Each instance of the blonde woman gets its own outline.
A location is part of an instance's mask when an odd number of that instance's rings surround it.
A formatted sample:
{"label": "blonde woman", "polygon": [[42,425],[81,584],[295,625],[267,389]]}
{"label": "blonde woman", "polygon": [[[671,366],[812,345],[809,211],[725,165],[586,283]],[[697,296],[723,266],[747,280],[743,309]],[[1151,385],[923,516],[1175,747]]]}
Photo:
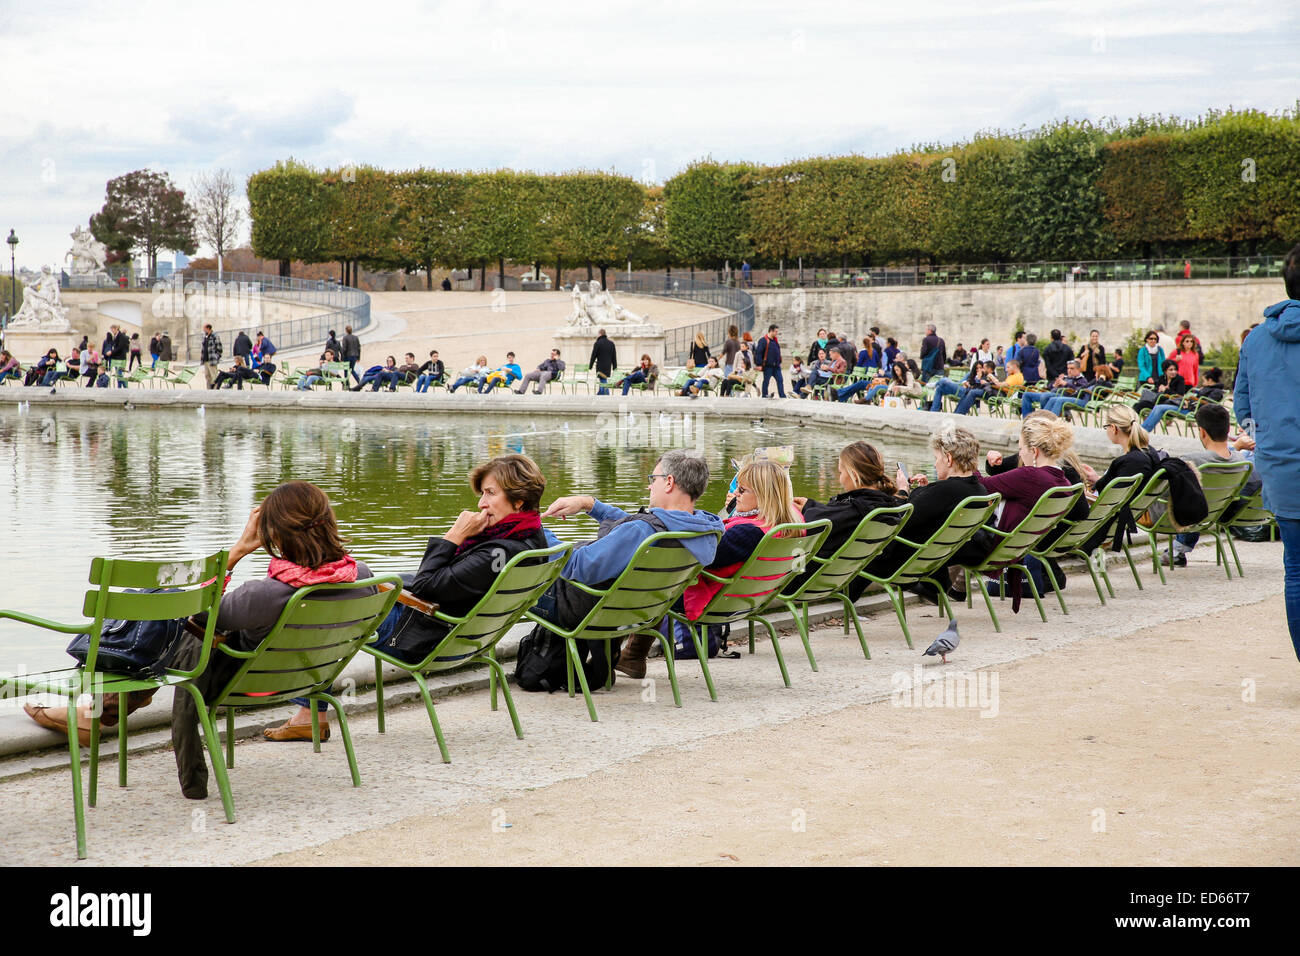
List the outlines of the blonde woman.
{"label": "blonde woman", "polygon": [[[734,511],[723,523],[725,529],[714,558],[706,570],[719,577],[727,577],[735,573],[753,552],[765,533],[777,525],[802,522],[804,518],[794,499],[792,487],[787,469],[776,462],[761,460],[748,465],[738,474]],[[709,601],[721,589],[721,585],[702,576],[683,593],[684,612],[691,621],[697,619]]]}
{"label": "blonde woman", "polygon": [[691,359],[690,363],[692,368],[698,369],[702,369],[706,366],[711,354],[709,349],[703,332],[697,332],[690,350]]}
{"label": "blonde woman", "polygon": [[[1100,494],[1113,480],[1134,475],[1141,476],[1138,486],[1143,487],[1159,465],[1159,461],[1149,449],[1149,436],[1142,426],[1139,416],[1130,406],[1112,405],[1107,408],[1104,428],[1108,439],[1120,449],[1119,454],[1113,458],[1105,472],[1092,484],[1094,492]],[[1112,549],[1119,552],[1125,534],[1137,531],[1136,519],[1125,506],[1113,522],[1100,529],[1082,548],[1088,553],[1100,546],[1113,534]]]}
{"label": "blonde woman", "polygon": [[486,355],[480,355],[474,365],[465,368],[453,384],[449,387],[448,391],[453,392],[459,387],[472,383],[477,387],[482,385],[489,371],[488,361]]}

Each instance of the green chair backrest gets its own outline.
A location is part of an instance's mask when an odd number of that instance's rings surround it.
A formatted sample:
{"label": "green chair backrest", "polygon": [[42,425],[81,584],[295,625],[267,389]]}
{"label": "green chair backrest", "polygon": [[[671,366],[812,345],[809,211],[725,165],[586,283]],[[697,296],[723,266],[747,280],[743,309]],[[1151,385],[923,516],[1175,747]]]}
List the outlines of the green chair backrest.
{"label": "green chair backrest", "polygon": [[1166,496],[1168,492],[1168,482],[1163,468],[1159,468],[1151,476],[1146,483],[1132,498],[1128,504],[1129,510],[1135,519],[1141,516],[1152,505]]}
{"label": "green chair backrest", "polygon": [[[211,707],[239,707],[267,705],[327,690],[388,614],[401,592],[402,580],[396,575],[384,575],[349,583],[316,585],[300,589],[292,596],[273,628],[254,651],[240,652],[221,646],[221,651],[245,661],[211,703]],[[342,599],[327,596],[339,591],[353,595]],[[374,588],[382,582],[393,586],[388,591]],[[369,594],[359,593],[367,589],[375,589]]]}
{"label": "green chair backrest", "polygon": [[469,659],[489,651],[559,577],[574,545],[563,543],[550,548],[524,551],[514,555],[500,572],[489,590],[466,615],[456,617],[437,611],[432,617],[451,626],[451,630],[430,652],[425,661],[411,669],[429,673],[447,670],[461,666]]}
{"label": "green chair backrest", "polygon": [[1034,546],[1040,543],[1044,538],[1071,509],[1083,491],[1082,483],[1048,489],[1032,507],[1027,515],[1012,529],[1000,535],[998,543],[979,567],[983,569],[997,568],[1021,562]]}
{"label": "green chair backrest", "polygon": [[[191,560],[143,561],[95,557],[91,563],[88,582],[94,587],[85,593],[82,614],[94,622],[87,630],[91,640],[84,670],[95,671],[104,619],[139,621],[172,620],[207,612],[207,621],[203,659],[191,671],[171,672],[195,677],[206,666],[224,581],[228,555],[225,550],[211,555]],[[139,593],[139,589],[175,589],[160,593]]]}
{"label": "green chair backrest", "polygon": [[775,526],[766,532],[750,556],[711,599],[698,618],[698,624],[719,624],[741,619],[760,611],[774,600],[791,578],[802,571],[816,554],[832,527],[828,518],[808,523],[788,523]]}
{"label": "green chair backrest", "polygon": [[1249,497],[1239,496],[1236,501],[1242,502],[1239,509],[1228,518],[1219,522],[1226,527],[1248,527],[1271,524],[1276,520],[1275,515],[1266,509],[1263,503],[1262,490]]}
{"label": "green chair backrest", "polygon": [[865,515],[847,541],[828,557],[822,558],[814,555],[807,560],[815,571],[785,597],[807,603],[833,598],[901,532],[913,510],[911,503],[897,507],[877,508]]}
{"label": "green chair backrest", "polygon": [[[1214,526],[1227,508],[1237,497],[1251,473],[1251,463],[1244,461],[1229,462],[1210,462],[1199,465],[1202,490],[1206,498],[1208,513],[1204,520],[1185,530],[1194,531],[1205,530]],[[1173,523],[1172,509],[1167,509],[1152,528],[1158,533],[1172,533],[1176,530]]]}
{"label": "green chair backrest", "polygon": [[1141,480],[1141,475],[1131,475],[1112,480],[1101,492],[1092,504],[1086,517],[1070,524],[1067,530],[1047,547],[1034,546],[1033,554],[1048,557],[1064,556],[1077,549],[1096,534],[1098,530],[1110,522],[1121,508],[1137,493],[1137,487]]}
{"label": "green chair backrest", "polygon": [[667,386],[671,390],[680,391],[685,385],[689,376],[689,371],[683,368]]}
{"label": "green chair backrest", "polygon": [[913,552],[894,573],[884,579],[877,579],[867,571],[862,572],[870,578],[892,584],[917,582],[932,575],[954,555],[989,519],[1002,498],[996,494],[969,497],[963,500],[928,541],[922,543],[912,542],[896,534],[895,541],[913,548]]}
{"label": "green chair backrest", "polygon": [[702,565],[681,542],[709,534],[720,537],[716,532],[659,532],[648,537],[639,545],[622,573],[601,595],[596,604],[575,630],[591,636],[613,636],[619,632],[643,628],[658,622],[690,583],[695,582]]}

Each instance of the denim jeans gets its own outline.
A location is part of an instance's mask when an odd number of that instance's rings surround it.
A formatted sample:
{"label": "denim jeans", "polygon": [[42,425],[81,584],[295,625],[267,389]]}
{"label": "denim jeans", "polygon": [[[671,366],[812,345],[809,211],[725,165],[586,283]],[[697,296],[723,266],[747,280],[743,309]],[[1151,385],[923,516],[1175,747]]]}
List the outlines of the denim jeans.
{"label": "denim jeans", "polygon": [[48,387],[53,386],[61,374],[54,368],[52,368],[43,374],[40,384],[41,387]]}
{"label": "denim jeans", "polygon": [[1054,395],[1043,403],[1043,408],[1059,416],[1063,415],[1064,411],[1068,407],[1083,408],[1088,400],[1088,395]]}
{"label": "denim jeans", "polygon": [[1144,420],[1141,426],[1148,432],[1153,431],[1157,426],[1163,417],[1169,412],[1176,410],[1179,406],[1171,404],[1158,404],[1153,407],[1150,412]]}
{"label": "denim jeans", "polygon": [[785,398],[784,382],[781,367],[770,367],[764,366],[763,371],[762,398],[768,397],[768,384],[771,379],[775,378],[778,397]]}
{"label": "denim jeans", "polygon": [[933,399],[929,409],[932,412],[938,412],[942,410],[943,399],[945,395],[956,395],[960,393],[963,387],[960,384],[949,379],[943,379],[937,383]]}
{"label": "denim jeans", "polygon": [[1283,545],[1283,563],[1285,578],[1285,605],[1290,635],[1297,658],[1300,659],[1300,519],[1278,517],[1277,521]]}
{"label": "denim jeans", "polygon": [[402,377],[402,373],[395,371],[386,371],[378,372],[374,380],[373,391],[378,391],[380,387],[386,384],[389,386],[390,391],[395,391],[398,383]]}
{"label": "denim jeans", "polygon": [[428,373],[424,373],[419,376],[416,383],[415,392],[426,392],[431,384],[436,384],[440,377],[432,375]]}
{"label": "denim jeans", "polygon": [[477,386],[482,384],[486,377],[486,373],[481,375],[466,375],[459,378],[453,383],[449,390],[453,392],[458,388],[473,382]]}
{"label": "denim jeans", "polygon": [[964,415],[968,414],[971,408],[978,404],[978,402],[988,394],[989,389],[985,388],[965,388],[960,398],[954,413],[958,415]]}
{"label": "denim jeans", "polygon": [[846,402],[848,398],[861,392],[871,387],[869,379],[863,379],[848,386],[836,390],[835,397],[837,401]]}
{"label": "denim jeans", "polygon": [[1022,395],[1021,410],[1022,417],[1028,416],[1035,405],[1044,405],[1053,398],[1057,397],[1054,393],[1046,392],[1026,392]]}
{"label": "denim jeans", "polygon": [[632,384],[640,383],[644,383],[646,379],[645,375],[642,371],[637,370],[625,377],[622,384],[622,395],[628,396]]}
{"label": "denim jeans", "polygon": [[875,398],[879,395],[883,395],[887,390],[889,386],[886,384],[881,384],[879,385],[871,386],[866,393],[868,403],[874,402]]}
{"label": "denim jeans", "polygon": [[315,375],[309,375],[304,378],[298,383],[297,388],[299,390],[308,390],[317,383],[321,382],[323,377]]}

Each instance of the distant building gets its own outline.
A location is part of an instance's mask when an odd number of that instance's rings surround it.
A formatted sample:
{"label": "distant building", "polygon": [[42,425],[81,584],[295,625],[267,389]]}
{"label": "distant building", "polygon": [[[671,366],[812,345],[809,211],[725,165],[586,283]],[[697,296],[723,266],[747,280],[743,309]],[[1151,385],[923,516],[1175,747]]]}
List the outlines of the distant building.
{"label": "distant building", "polygon": [[180,272],[189,266],[190,260],[183,252],[176,251],[174,257],[174,270]]}
{"label": "distant building", "polygon": [[166,278],[172,274],[173,270],[173,264],[165,261],[159,261],[157,264],[157,273],[155,278]]}

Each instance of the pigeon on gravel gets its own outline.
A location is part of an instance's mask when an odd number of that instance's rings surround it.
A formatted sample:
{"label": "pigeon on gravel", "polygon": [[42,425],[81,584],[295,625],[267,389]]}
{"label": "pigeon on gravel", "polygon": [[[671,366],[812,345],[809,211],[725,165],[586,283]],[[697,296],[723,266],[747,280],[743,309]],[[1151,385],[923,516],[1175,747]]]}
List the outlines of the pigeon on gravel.
{"label": "pigeon on gravel", "polygon": [[954,651],[961,641],[957,628],[957,619],[951,619],[948,628],[934,640],[924,653],[924,656],[941,656],[942,663],[947,663],[946,654]]}

